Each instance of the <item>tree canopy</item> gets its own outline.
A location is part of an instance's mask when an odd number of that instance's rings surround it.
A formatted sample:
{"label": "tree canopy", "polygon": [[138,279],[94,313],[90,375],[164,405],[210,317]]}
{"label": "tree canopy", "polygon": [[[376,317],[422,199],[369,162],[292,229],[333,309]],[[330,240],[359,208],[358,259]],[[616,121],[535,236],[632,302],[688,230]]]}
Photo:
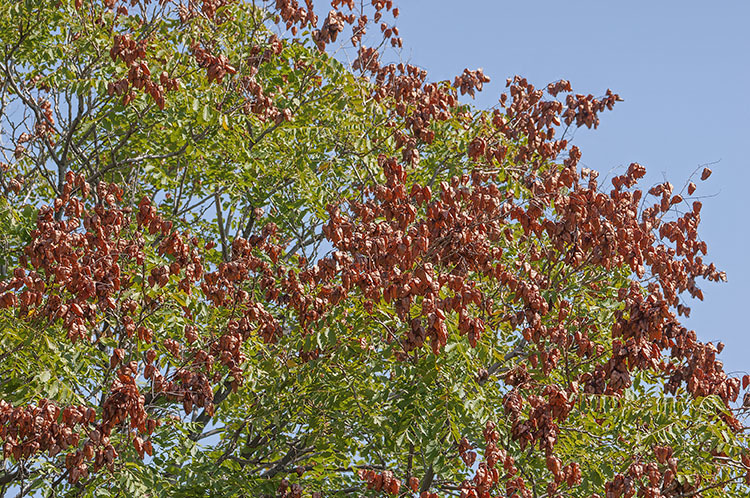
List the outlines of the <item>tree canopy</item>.
{"label": "tree canopy", "polygon": [[744,391],[750,380],[728,377],[717,357],[724,345],[700,342],[679,320],[690,313],[688,298],[704,299],[698,281],[725,281],[725,275],[704,259],[708,248],[698,235],[701,207],[692,178],[681,188],[665,183],[639,189],[646,168],[636,163],[608,180],[579,165],[581,151],[569,141],[570,129],[598,127],[599,115],[621,99],[611,91],[600,97],[576,93],[565,79],[538,88],[520,76],[510,78],[494,109],[477,109],[466,101],[490,79],[480,70],[466,70],[453,81],[434,82],[416,65],[399,62],[398,8],[389,0],[333,0],[325,18],[313,2],[227,0],[0,0],[0,445],[0,490],[9,496],[355,496],[450,497],[716,497],[749,495],[750,471]]}

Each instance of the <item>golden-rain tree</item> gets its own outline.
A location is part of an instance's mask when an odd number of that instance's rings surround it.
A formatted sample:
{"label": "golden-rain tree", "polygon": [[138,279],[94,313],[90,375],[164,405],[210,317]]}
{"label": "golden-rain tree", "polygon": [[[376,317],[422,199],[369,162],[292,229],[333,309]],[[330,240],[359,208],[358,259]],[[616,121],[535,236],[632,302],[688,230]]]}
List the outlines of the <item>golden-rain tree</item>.
{"label": "golden-rain tree", "polygon": [[577,95],[565,80],[538,89],[521,77],[511,78],[495,109],[478,110],[458,100],[489,81],[481,71],[466,70],[453,81],[431,82],[423,69],[388,61],[402,45],[391,0],[332,1],[330,13],[319,19],[312,1],[170,0],[1,0],[0,5],[0,383],[0,490],[11,496],[282,496],[632,497],[746,496],[749,465],[741,381],[726,375],[717,356],[723,346],[702,343],[678,319],[690,313],[683,297],[703,298],[698,280],[722,281],[725,275],[702,259],[708,249],[697,233],[701,207],[692,181],[679,191],[669,183],[638,189],[646,170],[637,163],[602,185],[596,172],[578,166],[581,152],[565,138],[569,128],[598,126],[598,114],[616,105],[618,95]]}

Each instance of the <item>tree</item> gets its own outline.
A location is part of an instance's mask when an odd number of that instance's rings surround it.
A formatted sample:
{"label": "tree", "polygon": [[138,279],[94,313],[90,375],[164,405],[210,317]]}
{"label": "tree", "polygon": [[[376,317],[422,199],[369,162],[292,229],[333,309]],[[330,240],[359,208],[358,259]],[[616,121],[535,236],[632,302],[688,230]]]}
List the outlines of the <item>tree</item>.
{"label": "tree", "polygon": [[[0,20],[0,117],[2,121],[0,331],[0,439],[4,447],[0,486],[9,495],[91,496],[534,496],[746,496],[750,461],[738,396],[750,380],[727,377],[717,356],[723,345],[703,344],[677,318],[690,312],[682,296],[703,297],[696,280],[724,280],[724,274],[702,260],[707,246],[697,235],[701,207],[691,181],[679,192],[668,182],[643,191],[636,188],[646,169],[633,163],[605,188],[595,171],[579,168],[580,151],[565,139],[568,127],[597,127],[599,114],[619,99],[612,91],[600,98],[574,93],[566,80],[538,89],[521,77],[511,79],[497,109],[477,110],[459,100],[489,80],[481,71],[466,70],[452,82],[429,83],[426,72],[410,64],[382,62],[402,43],[394,23],[399,11],[387,0],[331,2],[333,10],[319,23],[311,1],[279,0],[262,5],[233,1],[4,0]],[[325,51],[341,35],[354,53],[350,67]]]}

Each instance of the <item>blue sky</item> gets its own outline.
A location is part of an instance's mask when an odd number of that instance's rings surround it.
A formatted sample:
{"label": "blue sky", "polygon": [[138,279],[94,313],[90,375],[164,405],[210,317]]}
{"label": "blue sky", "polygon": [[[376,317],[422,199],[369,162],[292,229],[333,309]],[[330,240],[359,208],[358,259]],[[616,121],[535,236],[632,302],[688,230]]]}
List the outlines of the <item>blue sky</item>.
{"label": "blue sky", "polygon": [[727,372],[750,372],[750,322],[746,314],[750,309],[750,285],[748,200],[750,196],[750,171],[746,149],[750,142],[750,101],[746,95],[750,84],[750,1],[638,1],[620,2],[585,1],[411,0],[398,2],[401,14],[397,23],[405,43],[401,58],[428,70],[433,79],[451,79],[466,68],[482,67],[493,80],[474,102],[481,107],[494,106],[508,76],[520,74],[538,87],[561,78],[570,80],[575,92],[602,95],[610,87],[625,100],[603,116],[599,130],[578,130],[574,142],[583,150],[583,165],[601,171],[622,173],[629,162],[639,162],[648,169],[645,186],[667,180],[680,188],[701,164],[715,162],[710,180],[698,183],[697,196],[704,196],[700,235],[710,245],[707,258],[728,274],[729,283],[703,285],[705,302],[691,301],[692,315],[685,323],[705,341],[724,341],[726,348],[721,356]]}

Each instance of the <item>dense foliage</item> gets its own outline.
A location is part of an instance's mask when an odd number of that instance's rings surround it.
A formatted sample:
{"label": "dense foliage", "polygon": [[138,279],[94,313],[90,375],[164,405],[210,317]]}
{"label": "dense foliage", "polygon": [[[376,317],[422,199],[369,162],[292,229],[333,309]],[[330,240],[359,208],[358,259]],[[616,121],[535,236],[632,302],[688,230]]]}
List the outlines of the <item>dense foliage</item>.
{"label": "dense foliage", "polygon": [[703,260],[708,248],[698,235],[701,206],[691,180],[680,191],[667,182],[643,191],[636,186],[646,169],[635,163],[605,183],[578,163],[582,153],[566,139],[569,128],[598,126],[598,114],[613,107],[620,97],[576,94],[564,79],[539,89],[520,77],[510,78],[496,109],[478,110],[460,100],[490,80],[479,70],[466,70],[452,82],[430,82],[424,69],[402,63],[387,63],[402,45],[391,0],[333,0],[327,17],[319,20],[313,2],[217,0],[0,0],[0,398],[1,490],[9,496],[301,496],[620,497],[747,496],[750,464],[741,381],[723,373],[719,344],[704,344],[678,320],[691,312],[684,297],[703,299],[698,280],[724,281],[724,274]]}

